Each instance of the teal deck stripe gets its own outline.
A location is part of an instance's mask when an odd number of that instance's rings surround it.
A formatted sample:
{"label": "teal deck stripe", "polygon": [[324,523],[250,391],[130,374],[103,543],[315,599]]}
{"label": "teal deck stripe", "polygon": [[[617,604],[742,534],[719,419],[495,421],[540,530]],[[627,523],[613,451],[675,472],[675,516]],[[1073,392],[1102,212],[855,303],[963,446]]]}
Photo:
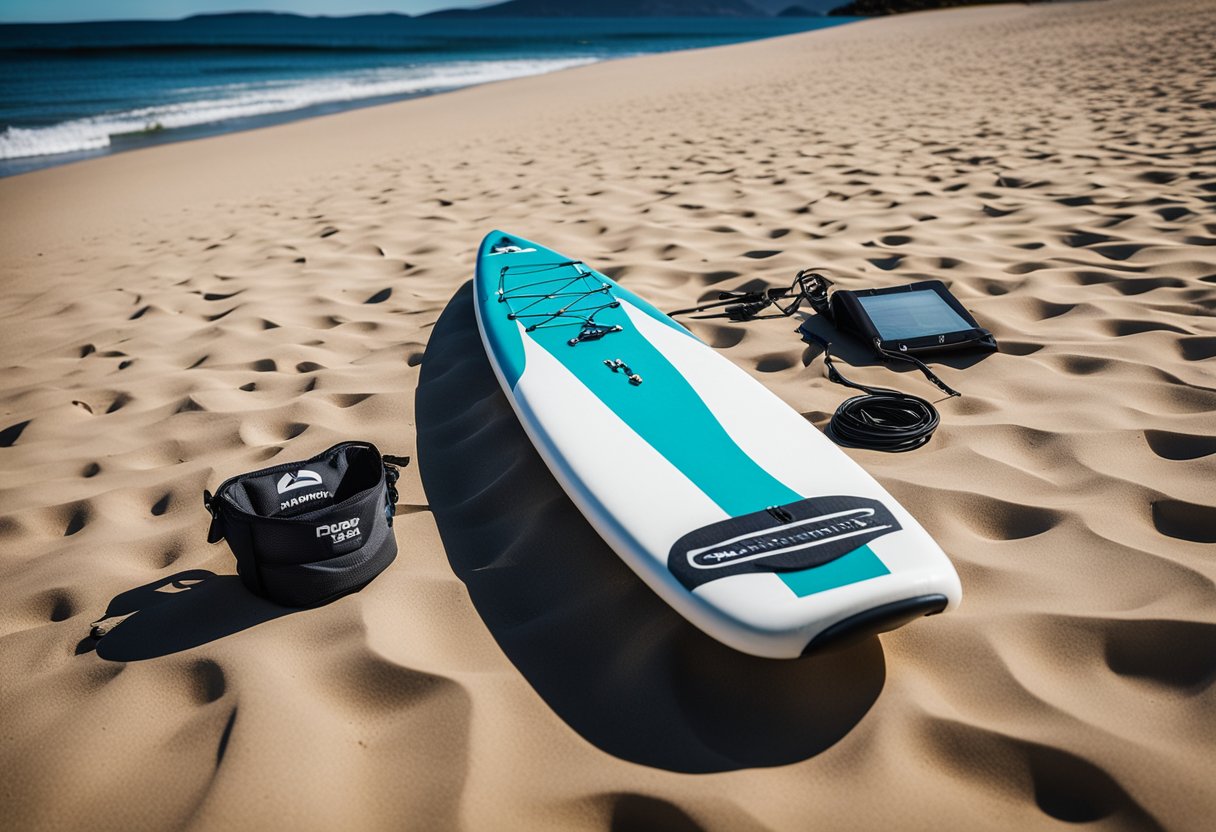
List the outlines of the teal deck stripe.
{"label": "teal deck stripe", "polygon": [[819,566],[796,572],[775,572],[785,585],[801,598],[805,596],[889,574],[889,570],[867,544],[846,554],[835,560]]}
{"label": "teal deck stripe", "polygon": [[[698,394],[661,352],[636,330],[623,308],[605,309],[596,315],[595,322],[606,325],[621,324],[623,330],[572,347],[566,342],[578,332],[577,326],[542,326],[526,335],[552,355],[637,434],[702,491],[729,516],[737,516],[800,500],[804,498],[767,472],[736,444]],[[522,266],[561,262],[568,258],[535,244],[513,238],[519,246],[536,248],[535,252],[487,257],[488,243],[479,260],[483,321],[507,380],[513,387],[524,370],[524,353],[519,325],[506,318],[506,307],[497,301],[498,274],[502,265]],[[883,575],[889,571],[868,546],[863,546],[828,564],[797,572],[774,573],[799,597]],[[632,292],[613,284],[614,295],[690,337],[696,337]],[[644,379],[640,386],[631,385],[623,373],[612,372],[603,361],[619,358]],[[544,274],[515,277],[518,285],[544,279]],[[570,301],[566,298],[549,302],[553,310]],[[539,312],[545,307],[544,301],[528,311]],[[494,232],[493,240],[507,236]]]}
{"label": "teal deck stripe", "polygon": [[[526,335],[551,354],[645,441],[688,478],[731,517],[802,499],[801,495],[781,483],[740,449],[682,374],[635,327],[622,307],[605,309],[596,315],[596,323],[622,326],[622,330],[572,347],[566,342],[578,332],[578,326],[541,326]],[[497,289],[497,271],[508,262],[514,267],[563,261],[562,256],[536,245],[537,252],[490,257],[482,265],[486,292],[493,271]],[[518,333],[518,327],[504,315],[490,315],[500,332],[495,334],[511,364],[517,348],[506,343],[511,337],[508,328]],[[644,378],[642,385],[632,386],[624,375],[604,367],[604,361],[619,358]],[[658,319],[662,314],[628,292],[614,288],[614,292]],[[569,297],[538,303],[528,311],[534,313],[571,303]],[[548,278],[544,273],[517,276],[517,286]],[[486,296],[483,309],[502,308],[495,297]]]}

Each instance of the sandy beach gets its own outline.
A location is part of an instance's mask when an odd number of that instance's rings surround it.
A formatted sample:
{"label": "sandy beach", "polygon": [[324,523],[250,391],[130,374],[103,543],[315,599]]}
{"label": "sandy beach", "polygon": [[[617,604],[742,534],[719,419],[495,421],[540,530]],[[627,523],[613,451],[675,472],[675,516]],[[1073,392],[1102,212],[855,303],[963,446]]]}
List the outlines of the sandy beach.
{"label": "sandy beach", "polygon": [[[1202,0],[1107,1],[956,9],[880,19],[775,40],[611,62],[259,130],[129,152],[0,181],[0,829],[830,830],[1206,829],[1216,815],[1216,60],[1216,6]],[[960,609],[822,656],[784,663],[737,654],[694,629],[648,590],[589,527],[537,456],[493,377],[476,329],[469,286],[478,241],[499,227],[584,259],[665,310],[692,305],[725,289],[787,285],[800,267],[818,266],[843,289],[942,279],[1000,343],[1000,353],[932,363],[962,398],[938,402],[943,424],[929,446],[908,454],[848,451],[920,520],[955,563],[966,593]],[[226,545],[209,545],[201,493],[233,474],[314,454],[347,438],[416,458],[401,478],[397,561],[365,590],[318,609],[291,611],[248,594]],[[689,327],[821,428],[845,396],[789,320],[692,322]],[[844,343],[850,377],[932,398],[919,373],[896,374]]]}

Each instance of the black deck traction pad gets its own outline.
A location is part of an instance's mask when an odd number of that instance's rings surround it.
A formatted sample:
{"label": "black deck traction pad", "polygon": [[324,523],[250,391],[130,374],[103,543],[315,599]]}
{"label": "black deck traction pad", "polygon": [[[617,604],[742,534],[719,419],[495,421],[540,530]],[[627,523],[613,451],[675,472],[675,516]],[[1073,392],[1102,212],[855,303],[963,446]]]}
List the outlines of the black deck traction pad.
{"label": "black deck traction pad", "polygon": [[699,528],[681,537],[670,549],[667,567],[687,589],[692,590],[713,580],[739,574],[801,570],[826,564],[878,538],[902,530],[899,522],[880,501],[864,497],[836,495],[811,498],[735,517]]}

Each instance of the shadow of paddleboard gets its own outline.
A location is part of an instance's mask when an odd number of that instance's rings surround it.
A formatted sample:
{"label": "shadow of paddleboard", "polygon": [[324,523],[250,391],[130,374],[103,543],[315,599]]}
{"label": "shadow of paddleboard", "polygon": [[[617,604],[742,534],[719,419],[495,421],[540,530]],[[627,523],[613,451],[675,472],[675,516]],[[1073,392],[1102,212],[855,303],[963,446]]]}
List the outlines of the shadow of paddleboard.
{"label": "shadow of paddleboard", "polygon": [[571,728],[603,751],[632,762],[691,774],[787,764],[810,758],[837,743],[861,720],[880,694],[886,676],[882,650],[876,637],[844,650],[795,661],[762,660],[730,649],[694,628],[651,592],[600,538],[556,482],[521,427],[488,363],[474,317],[471,282],[454,295],[436,324],[424,357],[416,402],[419,471],[452,568],[467,587],[476,609],[506,655],[547,703]]}

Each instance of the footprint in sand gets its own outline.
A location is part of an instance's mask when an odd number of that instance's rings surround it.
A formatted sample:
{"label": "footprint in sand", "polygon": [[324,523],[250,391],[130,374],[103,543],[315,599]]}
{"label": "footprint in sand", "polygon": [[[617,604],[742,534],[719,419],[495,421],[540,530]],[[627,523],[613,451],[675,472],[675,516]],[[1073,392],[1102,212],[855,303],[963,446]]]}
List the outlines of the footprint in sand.
{"label": "footprint in sand", "polygon": [[132,397],[128,394],[124,392],[119,392],[104,413],[111,414],[119,410],[132,401]]}
{"label": "footprint in sand", "polygon": [[70,509],[67,517],[65,529],[63,534],[65,537],[74,535],[84,529],[91,517],[91,512],[88,504],[80,504]]}
{"label": "footprint in sand", "polygon": [[1216,436],[1179,433],[1161,430],[1144,430],[1144,437],[1152,452],[1161,458],[1178,461],[1197,459],[1216,453]]}
{"label": "footprint in sand", "polygon": [[1153,524],[1159,533],[1175,539],[1207,544],[1216,543],[1216,507],[1195,504],[1181,500],[1167,498],[1154,501],[1151,505],[1151,515]]}
{"label": "footprint in sand", "polygon": [[165,493],[151,506],[150,511],[153,516],[161,516],[165,514],[171,501],[172,493]]}
{"label": "footprint in sand", "polygon": [[[1205,690],[1216,677],[1216,625],[1204,622],[1172,620],[1119,620],[1108,622],[1105,628],[1105,660],[1112,671],[1118,675],[1146,680],[1172,688],[1184,693]],[[1161,645],[1171,645],[1167,651]]]}
{"label": "footprint in sand", "polygon": [[33,420],[26,420],[9,426],[0,431],[0,447],[10,447],[15,444],[23,432]]}

